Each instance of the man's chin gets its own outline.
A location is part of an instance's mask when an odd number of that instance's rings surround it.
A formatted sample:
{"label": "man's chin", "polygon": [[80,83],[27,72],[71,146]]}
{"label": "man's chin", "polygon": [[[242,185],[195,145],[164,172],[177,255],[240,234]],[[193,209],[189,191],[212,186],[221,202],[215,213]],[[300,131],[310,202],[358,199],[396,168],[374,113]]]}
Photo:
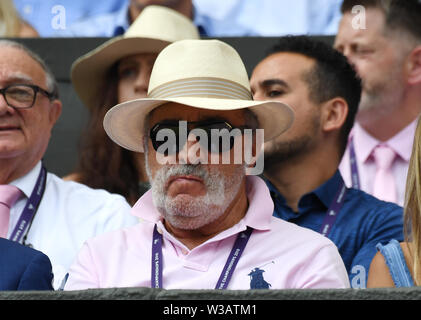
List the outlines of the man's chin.
{"label": "man's chin", "polygon": [[164,220],[168,222],[172,227],[183,230],[195,230],[200,228],[212,222],[208,220],[209,219],[201,214],[197,215],[197,211],[195,215],[191,213],[186,215],[186,212],[175,212],[169,213],[167,212],[164,216]]}
{"label": "man's chin", "polygon": [[179,194],[171,198],[167,197],[165,201],[163,211],[167,214],[171,216],[193,217],[198,215],[198,212],[201,207],[196,198],[188,194]]}
{"label": "man's chin", "polygon": [[167,200],[164,208],[160,208],[159,210],[165,219],[172,225],[180,229],[189,230],[197,229],[210,223],[220,216],[221,211],[224,211],[222,207],[203,202],[203,199],[199,200],[188,195],[180,195],[168,201]]}

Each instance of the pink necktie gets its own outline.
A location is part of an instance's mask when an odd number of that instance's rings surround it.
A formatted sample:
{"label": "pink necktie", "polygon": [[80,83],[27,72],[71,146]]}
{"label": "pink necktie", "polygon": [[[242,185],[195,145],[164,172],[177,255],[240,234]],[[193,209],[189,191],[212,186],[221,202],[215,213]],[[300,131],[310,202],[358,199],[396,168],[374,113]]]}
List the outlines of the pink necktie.
{"label": "pink necktie", "polygon": [[373,154],[377,168],[374,182],[373,195],[378,198],[385,201],[396,202],[396,188],[395,181],[392,170],[392,165],[396,155],[395,151],[389,147],[385,145],[378,145],[374,150]]}
{"label": "pink necktie", "polygon": [[9,223],[10,209],[20,196],[21,192],[17,187],[10,185],[0,185],[0,237],[5,238],[7,237],[8,227],[9,229]]}

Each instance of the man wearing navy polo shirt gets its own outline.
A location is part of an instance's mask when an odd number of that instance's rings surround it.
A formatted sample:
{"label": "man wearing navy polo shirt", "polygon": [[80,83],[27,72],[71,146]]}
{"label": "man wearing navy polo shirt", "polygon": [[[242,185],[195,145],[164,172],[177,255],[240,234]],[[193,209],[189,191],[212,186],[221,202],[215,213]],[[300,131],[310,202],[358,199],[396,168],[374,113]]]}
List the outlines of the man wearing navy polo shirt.
{"label": "man wearing navy polo shirt", "polygon": [[349,133],[353,125],[361,94],[361,83],[352,67],[348,64],[345,57],[326,44],[304,36],[281,37],[277,45],[273,47],[269,55],[256,66],[251,77],[251,89],[255,100],[274,100],[286,103],[295,110],[295,121],[291,128],[283,135],[265,144],[265,169],[264,174],[275,204],[274,216],[317,231],[331,239],[337,246],[346,266],[352,288],[364,288],[370,264],[376,252],[376,243],[386,243],[391,239],[403,240],[402,208],[392,203],[381,201],[360,190],[346,188],[339,172],[338,167],[346,146]]}

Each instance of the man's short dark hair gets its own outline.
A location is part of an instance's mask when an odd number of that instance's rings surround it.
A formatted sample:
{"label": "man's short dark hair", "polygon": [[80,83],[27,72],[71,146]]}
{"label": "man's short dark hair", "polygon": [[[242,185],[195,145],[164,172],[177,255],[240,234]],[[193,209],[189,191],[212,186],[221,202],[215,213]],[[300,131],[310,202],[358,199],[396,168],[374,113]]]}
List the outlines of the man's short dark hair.
{"label": "man's short dark hair", "polygon": [[346,57],[325,42],[306,36],[286,36],[280,38],[277,43],[267,53],[267,55],[284,52],[300,54],[309,58],[314,59],[315,63],[314,68],[304,75],[304,80],[308,83],[310,99],[316,103],[321,103],[337,97],[343,98],[348,103],[348,115],[341,129],[340,135],[341,149],[341,156],[346,148],[349,133],[353,126],[358,107],[360,101],[362,88],[361,81],[353,67],[349,64]]}
{"label": "man's short dark hair", "polygon": [[395,30],[409,34],[419,42],[421,42],[421,0],[343,0],[341,7],[341,11],[343,14],[351,11],[354,6],[359,5],[368,8],[374,8],[379,9],[385,13],[385,24],[388,31]]}

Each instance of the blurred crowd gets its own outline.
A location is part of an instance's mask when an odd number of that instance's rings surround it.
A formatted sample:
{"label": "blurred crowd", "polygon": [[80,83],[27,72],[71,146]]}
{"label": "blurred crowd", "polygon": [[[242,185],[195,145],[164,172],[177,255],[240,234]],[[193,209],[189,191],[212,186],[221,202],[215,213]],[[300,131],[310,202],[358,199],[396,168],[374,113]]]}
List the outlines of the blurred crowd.
{"label": "blurred crowd", "polygon": [[205,0],[181,1],[167,0],[163,1],[149,0],[103,0],[99,6],[96,2],[79,0],[46,0],[42,1],[32,0],[3,0],[0,5],[1,16],[9,18],[4,20],[4,25],[11,25],[10,19],[20,19],[24,25],[33,29],[33,33],[20,33],[17,29],[11,33],[2,33],[7,36],[24,36],[31,37],[37,34],[41,37],[112,37],[123,33],[140,12],[145,5],[157,4],[180,10],[196,24],[203,35],[211,37],[271,36],[277,36],[285,34],[305,34],[332,35],[336,33],[340,17],[340,0],[306,0],[288,1],[266,0],[227,0],[221,1]]}

